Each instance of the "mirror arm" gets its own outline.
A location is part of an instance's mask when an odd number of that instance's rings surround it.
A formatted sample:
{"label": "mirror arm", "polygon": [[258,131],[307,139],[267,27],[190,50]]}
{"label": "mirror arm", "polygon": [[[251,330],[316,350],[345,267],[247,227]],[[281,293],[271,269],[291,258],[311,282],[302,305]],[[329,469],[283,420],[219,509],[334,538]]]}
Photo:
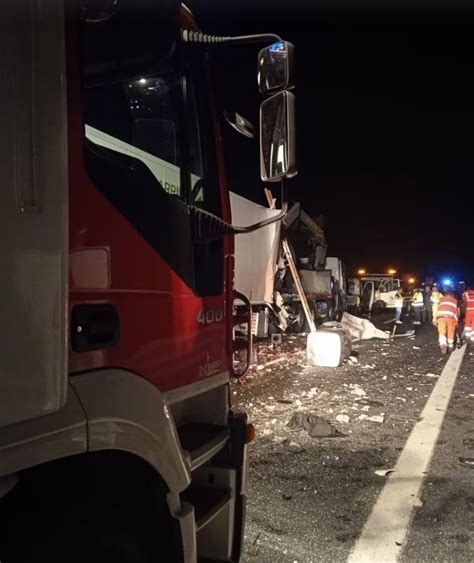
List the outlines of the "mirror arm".
{"label": "mirror arm", "polygon": [[277,215],[273,217],[264,220],[258,223],[245,227],[241,227],[231,226],[232,230],[233,230],[233,234],[243,234],[252,232],[269,225],[282,220],[286,216],[288,208],[287,203],[283,203],[281,212]]}
{"label": "mirror arm", "polygon": [[185,43],[189,43],[207,45],[220,45],[220,44],[236,46],[249,44],[264,43],[269,43],[269,44],[282,41],[280,37],[274,34],[261,34],[241,36],[217,36],[205,34],[199,31],[182,30],[182,39]]}
{"label": "mirror arm", "polygon": [[284,202],[281,212],[277,215],[249,226],[241,227],[229,224],[212,214],[195,206],[190,206],[190,210],[194,242],[204,244],[212,242],[221,239],[227,235],[235,235],[249,233],[282,220],[285,216],[287,212],[287,204]]}

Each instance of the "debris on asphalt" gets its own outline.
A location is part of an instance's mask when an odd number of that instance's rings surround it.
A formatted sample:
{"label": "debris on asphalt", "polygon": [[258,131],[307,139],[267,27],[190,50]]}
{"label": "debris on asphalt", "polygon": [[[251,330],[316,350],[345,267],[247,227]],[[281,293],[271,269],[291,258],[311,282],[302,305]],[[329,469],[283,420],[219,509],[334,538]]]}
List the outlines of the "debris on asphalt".
{"label": "debris on asphalt", "polygon": [[366,396],[366,392],[365,391],[362,387],[357,384],[351,384],[350,386],[351,390],[351,394],[353,394],[362,397]]}
{"label": "debris on asphalt", "polygon": [[394,472],[396,470],[394,469],[378,469],[374,471],[375,475],[384,477]]}
{"label": "debris on asphalt", "polygon": [[358,405],[361,405],[379,407],[384,406],[384,403],[380,401],[372,400],[364,397],[362,398],[356,399]]}
{"label": "debris on asphalt", "polygon": [[367,420],[378,423],[384,423],[385,419],[385,415],[382,413],[383,414],[367,417]]}
{"label": "debris on asphalt", "polygon": [[350,421],[350,416],[341,414],[336,416],[336,420],[341,423],[349,423]]}
{"label": "debris on asphalt", "polygon": [[300,443],[291,441],[288,445],[287,448],[290,452],[295,453],[301,453],[305,451],[305,449]]}
{"label": "debris on asphalt", "polygon": [[290,430],[307,430],[309,437],[333,437],[342,436],[342,434],[332,425],[323,418],[317,415],[299,411],[294,413],[288,422],[287,425]]}
{"label": "debris on asphalt", "polygon": [[344,313],[340,323],[338,323],[340,327],[349,332],[354,340],[368,340],[373,338],[388,339],[390,335],[379,329],[370,321],[367,319],[360,318],[346,313]]}
{"label": "debris on asphalt", "polygon": [[459,457],[459,462],[463,465],[474,468],[474,458]]}
{"label": "debris on asphalt", "polygon": [[348,362],[354,364],[358,364],[359,362],[358,358],[355,356],[352,355],[348,357]]}
{"label": "debris on asphalt", "polygon": [[434,378],[439,378],[439,375],[437,375],[432,373],[428,373],[424,375],[427,377]]}

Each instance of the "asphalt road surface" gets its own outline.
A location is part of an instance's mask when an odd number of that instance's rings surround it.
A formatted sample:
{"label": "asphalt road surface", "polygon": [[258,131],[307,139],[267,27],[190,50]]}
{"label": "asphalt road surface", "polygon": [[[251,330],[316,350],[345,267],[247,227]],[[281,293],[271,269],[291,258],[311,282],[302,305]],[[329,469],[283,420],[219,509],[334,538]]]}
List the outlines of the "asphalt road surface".
{"label": "asphalt road surface", "polygon": [[[474,349],[460,349],[449,361],[438,352],[434,327],[421,327],[414,338],[404,337],[389,341],[375,340],[362,343],[357,351],[357,363],[349,362],[337,369],[308,367],[304,360],[305,338],[285,338],[281,347],[274,351],[266,345],[260,348],[258,363],[247,378],[233,386],[233,403],[248,412],[257,429],[257,438],[250,448],[250,480],[243,562],[301,563],[342,561],[376,563],[387,561],[418,562],[474,562],[474,467],[468,463],[474,456]],[[323,417],[339,434],[329,437],[310,437],[307,429],[292,429],[287,425],[296,411]],[[384,476],[384,470],[396,470]]]}

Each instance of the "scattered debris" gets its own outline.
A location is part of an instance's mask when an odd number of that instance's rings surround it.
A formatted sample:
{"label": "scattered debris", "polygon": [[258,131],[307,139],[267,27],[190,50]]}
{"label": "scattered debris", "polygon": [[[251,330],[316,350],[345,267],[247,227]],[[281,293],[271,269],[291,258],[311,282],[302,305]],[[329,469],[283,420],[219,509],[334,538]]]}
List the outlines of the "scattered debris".
{"label": "scattered debris", "polygon": [[374,364],[367,364],[363,366],[362,365],[362,369],[375,369],[376,365]]}
{"label": "scattered debris", "polygon": [[341,414],[336,416],[336,420],[341,423],[349,423],[350,421],[350,416]]}
{"label": "scattered debris", "polygon": [[254,556],[255,557],[259,554],[259,550],[256,544],[260,536],[260,533],[258,533],[255,538],[251,545],[248,549],[247,552],[250,556]]}
{"label": "scattered debris", "polygon": [[360,399],[356,399],[358,405],[376,406],[379,407],[384,406],[384,403],[378,401],[365,398],[358,398]]}
{"label": "scattered debris", "polygon": [[474,468],[474,458],[471,458],[459,457],[459,462],[463,465]]}
{"label": "scattered debris", "polygon": [[283,493],[282,496],[283,500],[289,501],[290,500],[293,498],[291,494]]}
{"label": "scattered debris", "polygon": [[291,430],[300,430],[305,429],[310,437],[340,437],[344,435],[322,417],[312,414],[299,411],[293,414],[287,424],[288,428]]}
{"label": "scattered debris", "polygon": [[[424,375],[427,377],[434,378],[439,378],[439,375],[437,375],[432,373],[428,373]],[[416,373],[415,375],[417,375]]]}
{"label": "scattered debris", "polygon": [[423,507],[424,503],[423,502],[420,498],[416,498],[414,501],[413,506],[416,507]]}
{"label": "scattered debris", "polygon": [[374,473],[379,476],[385,477],[386,476],[395,471],[395,469],[377,469]]}
{"label": "scattered debris", "polygon": [[385,419],[385,414],[383,413],[379,415],[370,416],[372,417],[367,417],[367,420],[378,423],[384,423]]}
{"label": "scattered debris", "polygon": [[305,451],[305,449],[302,445],[297,442],[293,442],[293,441],[288,444],[287,448],[290,452],[295,453],[301,453]]}
{"label": "scattered debris", "polygon": [[350,385],[351,389],[351,394],[353,394],[362,397],[366,396],[366,393],[362,387],[361,387],[357,384],[352,384]]}
{"label": "scattered debris", "polygon": [[359,362],[358,358],[352,355],[348,357],[348,362],[349,362],[353,364],[358,364]]}
{"label": "scattered debris", "polygon": [[409,330],[404,333],[394,335],[395,338],[406,337],[413,337],[415,333],[415,331],[413,330]]}
{"label": "scattered debris", "polygon": [[293,400],[285,399],[278,399],[277,402],[283,404],[293,404]]}
{"label": "scattered debris", "polygon": [[369,320],[360,318],[344,312],[340,325],[343,329],[349,332],[354,340],[366,340],[374,338],[388,339],[389,335],[377,328]]}

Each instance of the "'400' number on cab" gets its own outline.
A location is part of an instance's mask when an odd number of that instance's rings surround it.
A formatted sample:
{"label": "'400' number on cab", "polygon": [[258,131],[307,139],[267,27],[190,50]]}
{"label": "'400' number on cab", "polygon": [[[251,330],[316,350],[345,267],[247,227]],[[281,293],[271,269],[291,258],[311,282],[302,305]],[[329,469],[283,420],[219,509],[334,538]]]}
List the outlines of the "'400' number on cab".
{"label": "'400' number on cab", "polygon": [[198,313],[197,320],[197,324],[209,324],[222,321],[224,314],[222,309],[209,309],[207,310],[202,310]]}

